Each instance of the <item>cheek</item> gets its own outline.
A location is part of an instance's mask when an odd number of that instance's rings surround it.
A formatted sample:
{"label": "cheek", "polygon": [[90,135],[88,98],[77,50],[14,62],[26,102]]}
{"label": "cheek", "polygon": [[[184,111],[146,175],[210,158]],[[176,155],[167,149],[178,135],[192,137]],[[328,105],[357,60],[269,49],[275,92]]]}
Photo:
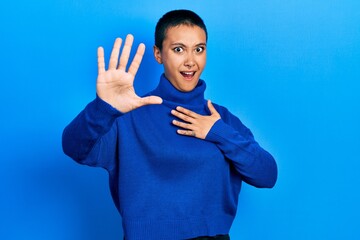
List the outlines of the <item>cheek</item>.
{"label": "cheek", "polygon": [[200,67],[204,68],[206,64],[206,58],[202,57],[203,58],[200,58],[198,62]]}
{"label": "cheek", "polygon": [[175,75],[178,68],[177,69],[177,65],[176,67],[173,62],[168,62],[167,60],[166,64],[164,64],[165,71],[170,77],[170,75],[173,76]]}
{"label": "cheek", "polygon": [[207,57],[206,58],[206,53],[201,53],[203,54],[198,54],[196,57],[197,62],[200,64],[205,64]]}
{"label": "cheek", "polygon": [[206,64],[206,58],[205,58],[202,63],[204,67]]}
{"label": "cheek", "polygon": [[170,71],[174,71],[178,69],[181,66],[182,62],[180,58],[175,58],[171,57],[173,58],[167,58],[166,60],[166,64]]}

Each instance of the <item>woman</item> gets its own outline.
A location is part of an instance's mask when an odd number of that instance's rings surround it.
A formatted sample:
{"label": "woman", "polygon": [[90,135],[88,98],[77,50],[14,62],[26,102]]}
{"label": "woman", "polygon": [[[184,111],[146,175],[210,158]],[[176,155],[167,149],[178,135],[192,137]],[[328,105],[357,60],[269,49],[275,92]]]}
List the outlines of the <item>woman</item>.
{"label": "woman", "polygon": [[207,31],[202,19],[196,13],[186,10],[176,10],[167,13],[158,21],[155,32],[154,56],[157,62],[163,65],[164,70],[158,86],[144,97],[137,96],[133,86],[133,82],[145,50],[144,44],[140,44],[131,65],[126,69],[133,40],[132,34],[127,36],[120,55],[121,39],[116,39],[110,58],[108,70],[105,69],[104,54],[103,48],[98,48],[98,63],[97,96],[65,129],[63,135],[63,148],[65,153],[82,164],[105,168],[109,173],[111,191],[114,202],[122,217],[125,239],[229,239],[228,233],[235,217],[242,180],[256,187],[273,187],[277,178],[277,169],[276,162],[270,154],[259,146],[249,129],[242,124],[240,120],[223,107],[204,99],[205,83],[200,77],[206,65],[206,57]]}

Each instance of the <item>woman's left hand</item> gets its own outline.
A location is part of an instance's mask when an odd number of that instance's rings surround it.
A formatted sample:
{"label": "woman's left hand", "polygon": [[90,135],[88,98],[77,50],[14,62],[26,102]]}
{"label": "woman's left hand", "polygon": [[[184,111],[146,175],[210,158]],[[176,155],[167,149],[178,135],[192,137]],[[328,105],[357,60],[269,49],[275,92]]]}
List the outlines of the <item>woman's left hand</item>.
{"label": "woman's left hand", "polygon": [[181,135],[191,136],[202,139],[205,139],[208,133],[216,121],[220,119],[220,114],[216,110],[209,99],[207,103],[211,114],[209,115],[201,115],[182,107],[177,107],[176,110],[172,110],[171,113],[182,121],[174,120],[171,122],[176,126],[182,128],[177,130],[177,133]]}

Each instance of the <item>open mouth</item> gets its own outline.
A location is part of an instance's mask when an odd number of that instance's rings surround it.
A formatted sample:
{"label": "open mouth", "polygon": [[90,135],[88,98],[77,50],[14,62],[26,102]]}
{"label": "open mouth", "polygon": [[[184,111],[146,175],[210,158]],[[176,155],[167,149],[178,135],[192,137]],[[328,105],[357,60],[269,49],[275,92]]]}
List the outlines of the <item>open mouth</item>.
{"label": "open mouth", "polygon": [[190,79],[188,80],[192,79],[195,74],[195,71],[182,71],[184,72],[180,72],[182,76],[186,79]]}

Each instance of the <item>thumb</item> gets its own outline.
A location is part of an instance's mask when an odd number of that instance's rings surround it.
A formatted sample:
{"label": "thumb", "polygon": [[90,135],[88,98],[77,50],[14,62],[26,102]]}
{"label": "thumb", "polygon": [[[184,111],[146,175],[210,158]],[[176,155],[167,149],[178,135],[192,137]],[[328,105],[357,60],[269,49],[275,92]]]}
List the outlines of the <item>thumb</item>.
{"label": "thumb", "polygon": [[208,105],[208,107],[210,111],[211,115],[215,114],[219,115],[215,108],[209,99],[207,103]]}
{"label": "thumb", "polygon": [[141,98],[141,105],[159,104],[161,104],[163,100],[161,100],[163,99],[157,96],[148,96],[146,97]]}

